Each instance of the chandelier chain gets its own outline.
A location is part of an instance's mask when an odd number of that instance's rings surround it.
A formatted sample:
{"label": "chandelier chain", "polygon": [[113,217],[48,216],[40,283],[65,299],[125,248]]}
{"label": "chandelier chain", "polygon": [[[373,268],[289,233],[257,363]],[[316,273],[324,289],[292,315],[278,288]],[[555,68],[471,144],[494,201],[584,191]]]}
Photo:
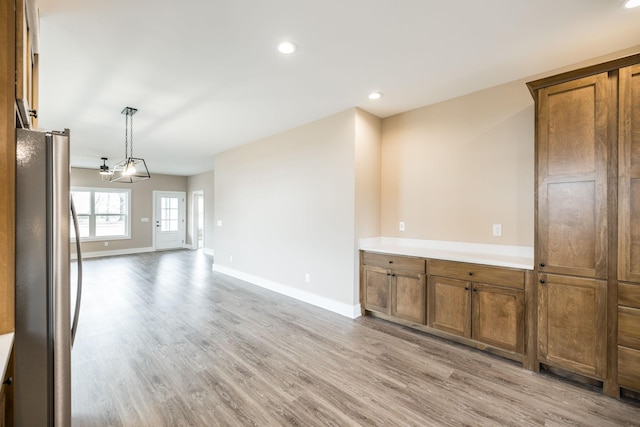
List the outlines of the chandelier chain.
{"label": "chandelier chain", "polygon": [[133,157],[133,112],[131,112],[130,119],[130,133],[129,131],[130,137],[130,157]]}
{"label": "chandelier chain", "polygon": [[125,154],[124,158],[127,159],[128,157],[128,139],[129,141],[128,132],[128,125],[129,117],[128,113],[126,114],[125,115]]}

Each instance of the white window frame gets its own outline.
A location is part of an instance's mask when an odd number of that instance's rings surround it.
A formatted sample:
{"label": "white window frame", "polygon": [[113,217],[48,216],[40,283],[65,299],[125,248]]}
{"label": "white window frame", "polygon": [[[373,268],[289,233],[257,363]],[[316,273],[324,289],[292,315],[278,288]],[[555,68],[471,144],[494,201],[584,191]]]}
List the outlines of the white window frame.
{"label": "white window frame", "polygon": [[[95,214],[95,192],[125,193],[127,198],[127,211],[124,215],[126,216],[125,226],[126,230],[126,235],[100,236],[81,237],[80,242],[104,241],[123,240],[131,239],[131,206],[132,202],[131,195],[131,189],[121,189],[94,187],[71,187],[71,191],[86,192],[91,192],[90,200],[91,212],[89,215],[90,219],[90,232],[95,233],[96,216],[105,215],[103,214]],[[75,243],[75,237],[71,237],[71,241]],[[73,227],[73,223],[71,223],[70,227]]]}

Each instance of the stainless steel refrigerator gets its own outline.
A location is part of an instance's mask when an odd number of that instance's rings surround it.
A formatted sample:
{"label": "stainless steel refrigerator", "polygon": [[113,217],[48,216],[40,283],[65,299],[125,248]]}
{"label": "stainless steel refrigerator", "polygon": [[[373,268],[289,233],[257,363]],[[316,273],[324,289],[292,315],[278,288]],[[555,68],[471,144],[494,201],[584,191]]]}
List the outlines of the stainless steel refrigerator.
{"label": "stainless steel refrigerator", "polygon": [[[47,132],[17,129],[16,202],[16,280],[15,309],[16,313],[14,377],[15,383],[15,426],[46,426],[67,427],[71,426],[71,350],[79,313],[80,287],[76,292],[73,314],[72,305],[70,254],[70,215],[73,205],[70,195],[69,132]],[[78,286],[81,286],[81,264],[78,264]]]}

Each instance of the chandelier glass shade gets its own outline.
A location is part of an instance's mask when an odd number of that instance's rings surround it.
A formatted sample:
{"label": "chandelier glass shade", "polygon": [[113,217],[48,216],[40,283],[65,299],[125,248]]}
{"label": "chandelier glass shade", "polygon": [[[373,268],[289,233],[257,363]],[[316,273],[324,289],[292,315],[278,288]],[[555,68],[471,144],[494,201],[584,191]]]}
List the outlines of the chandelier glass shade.
{"label": "chandelier glass shade", "polygon": [[125,159],[113,166],[110,182],[133,183],[151,178],[144,158],[133,157],[133,115],[139,110],[131,107],[126,107],[122,110],[122,114],[125,115]]}

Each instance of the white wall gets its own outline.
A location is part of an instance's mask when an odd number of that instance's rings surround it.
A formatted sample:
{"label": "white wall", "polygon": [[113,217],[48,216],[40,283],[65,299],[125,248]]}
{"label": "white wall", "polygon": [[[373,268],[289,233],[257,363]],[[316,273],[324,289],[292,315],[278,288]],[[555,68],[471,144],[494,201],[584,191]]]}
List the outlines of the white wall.
{"label": "white wall", "polygon": [[[357,304],[353,291],[356,280],[354,268],[355,121],[356,109],[351,109],[262,140],[219,154],[214,161],[215,221],[222,221],[222,227],[215,226],[214,244],[215,254],[214,268],[229,269],[283,286],[293,292],[300,292],[348,307]],[[305,276],[310,273],[310,282],[306,283]]]}

